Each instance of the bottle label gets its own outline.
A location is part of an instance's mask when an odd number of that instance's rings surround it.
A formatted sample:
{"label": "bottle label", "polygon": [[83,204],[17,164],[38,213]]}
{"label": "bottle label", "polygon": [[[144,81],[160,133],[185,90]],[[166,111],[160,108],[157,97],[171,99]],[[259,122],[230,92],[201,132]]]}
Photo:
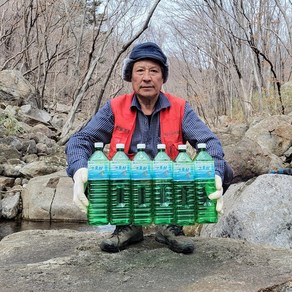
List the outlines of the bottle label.
{"label": "bottle label", "polygon": [[182,180],[187,181],[192,180],[194,179],[193,174],[193,168],[192,163],[183,163],[175,162],[173,165],[173,180],[184,181]]}
{"label": "bottle label", "polygon": [[116,161],[111,161],[110,170],[110,178],[114,180],[117,179],[121,180],[126,179],[130,179],[130,164],[128,163],[125,164],[124,162]]}
{"label": "bottle label", "polygon": [[88,165],[88,180],[104,180],[109,179],[109,165],[108,163],[100,162],[101,163],[94,161],[96,162],[90,162],[89,160]]}
{"label": "bottle label", "polygon": [[195,179],[214,179],[215,175],[214,161],[195,161],[194,163],[194,167]]}
{"label": "bottle label", "polygon": [[153,179],[172,179],[172,163],[169,162],[155,161],[153,163]]}
{"label": "bottle label", "polygon": [[151,166],[149,162],[145,163],[144,162],[132,161],[132,179],[137,180],[147,180],[151,179]]}

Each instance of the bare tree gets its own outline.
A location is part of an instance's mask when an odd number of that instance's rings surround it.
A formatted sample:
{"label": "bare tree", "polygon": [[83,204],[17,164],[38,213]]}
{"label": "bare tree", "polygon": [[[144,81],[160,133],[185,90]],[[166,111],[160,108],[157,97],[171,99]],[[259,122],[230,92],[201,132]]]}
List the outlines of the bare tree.
{"label": "bare tree", "polygon": [[[70,112],[69,113],[68,118],[64,126],[62,131],[60,143],[65,143],[68,139],[70,134],[70,130],[72,127],[76,111],[84,95],[87,88],[88,88],[88,84],[94,71],[96,66],[101,60],[103,54],[106,49],[109,38],[113,31],[113,26],[107,33],[104,41],[96,57],[92,61],[86,75],[82,86],[76,94],[76,98],[74,98],[74,102]],[[147,17],[142,27],[131,38],[131,39],[126,42],[116,54],[113,59],[111,64],[106,74],[99,93],[97,98],[97,102],[95,107],[95,111],[98,110],[107,85],[116,64],[123,52],[125,52],[130,45],[147,29],[152,16],[160,1],[161,0],[156,0],[156,1],[149,12]]]}
{"label": "bare tree", "polygon": [[121,76],[116,69],[119,58],[135,40],[139,38],[148,27],[150,20],[160,1],[153,1],[152,7],[139,0],[122,1],[110,0],[53,0],[49,1],[43,0],[12,0],[1,3],[0,50],[0,66],[1,70],[10,69],[20,70],[27,79],[35,86],[38,97],[38,104],[40,108],[53,108],[59,102],[72,103],[72,108],[62,131],[63,138],[72,126],[76,111],[82,110],[87,113],[87,118],[97,110],[103,101],[105,95],[114,96],[109,90],[111,84],[115,84],[114,92],[120,91],[123,86],[121,81],[111,81]]}
{"label": "bare tree", "polygon": [[274,111],[268,107],[271,100],[279,105],[279,113],[285,113],[285,107],[281,94],[281,84],[291,77],[286,71],[291,71],[291,23],[287,20],[292,14],[291,1],[272,1],[262,0],[258,2],[251,0],[216,1],[178,0],[174,2],[169,11],[173,17],[168,22],[172,27],[172,38],[176,38],[177,43],[182,43],[185,51],[192,51],[188,56],[195,55],[186,59],[180,56],[181,66],[190,66],[183,63],[191,63],[191,69],[188,74],[188,82],[192,79],[192,72],[196,72],[195,78],[197,82],[192,85],[204,101],[203,106],[207,107],[209,118],[216,119],[217,115],[227,114],[233,117],[235,109],[238,113],[238,104],[241,105],[243,116],[246,121],[257,112]]}
{"label": "bare tree", "polygon": [[285,113],[292,109],[292,102],[282,97],[281,85],[291,79],[292,71],[292,26],[291,22],[292,10],[291,0],[230,0],[222,1],[200,0],[173,0],[157,1],[129,0],[125,1],[109,0],[10,0],[1,2],[0,29],[0,70],[12,69],[19,70],[35,87],[39,107],[53,111],[59,101],[72,106],[64,128],[60,130],[63,144],[76,126],[75,116],[86,122],[107,99],[125,91],[127,86],[121,79],[121,65],[119,60],[135,40],[155,40],[169,56],[170,68],[169,81],[164,85],[164,89],[186,98],[210,126],[216,123],[218,116],[223,115],[240,118],[248,121],[254,114],[271,113]]}

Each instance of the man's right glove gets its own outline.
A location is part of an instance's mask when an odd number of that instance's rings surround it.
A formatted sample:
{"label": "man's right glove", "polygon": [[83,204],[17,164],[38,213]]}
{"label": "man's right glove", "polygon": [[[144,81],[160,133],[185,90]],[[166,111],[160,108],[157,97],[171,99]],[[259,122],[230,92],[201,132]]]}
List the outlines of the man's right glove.
{"label": "man's right glove", "polygon": [[85,195],[85,183],[87,182],[88,178],[88,169],[86,168],[79,168],[75,173],[73,177],[74,182],[73,191],[73,200],[74,204],[78,206],[81,210],[82,212],[87,213],[87,208],[89,204],[89,202],[86,196]]}

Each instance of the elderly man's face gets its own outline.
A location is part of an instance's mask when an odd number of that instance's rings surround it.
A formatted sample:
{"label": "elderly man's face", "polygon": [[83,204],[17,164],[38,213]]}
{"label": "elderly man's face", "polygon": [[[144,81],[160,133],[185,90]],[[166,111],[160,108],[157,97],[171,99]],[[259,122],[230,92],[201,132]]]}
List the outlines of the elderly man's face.
{"label": "elderly man's face", "polygon": [[145,60],[138,61],[134,63],[132,73],[132,86],[134,91],[138,96],[156,98],[159,94],[163,84],[163,77],[162,70],[159,64],[154,61],[145,59]]}

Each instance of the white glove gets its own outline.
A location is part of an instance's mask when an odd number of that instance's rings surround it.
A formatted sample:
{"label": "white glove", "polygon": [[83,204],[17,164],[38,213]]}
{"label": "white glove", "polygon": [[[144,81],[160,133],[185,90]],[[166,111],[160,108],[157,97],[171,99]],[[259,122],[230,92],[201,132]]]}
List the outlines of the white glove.
{"label": "white glove", "polygon": [[73,200],[74,204],[78,206],[81,210],[83,212],[87,213],[87,207],[89,204],[87,197],[85,195],[85,190],[84,186],[88,179],[88,169],[86,168],[79,168],[75,173],[73,177],[74,182],[73,191]]}
{"label": "white glove", "polygon": [[216,209],[216,210],[219,214],[223,215],[223,193],[222,180],[220,176],[216,175],[215,176],[215,182],[216,190],[218,190],[214,192],[207,196],[211,200],[217,200]]}

